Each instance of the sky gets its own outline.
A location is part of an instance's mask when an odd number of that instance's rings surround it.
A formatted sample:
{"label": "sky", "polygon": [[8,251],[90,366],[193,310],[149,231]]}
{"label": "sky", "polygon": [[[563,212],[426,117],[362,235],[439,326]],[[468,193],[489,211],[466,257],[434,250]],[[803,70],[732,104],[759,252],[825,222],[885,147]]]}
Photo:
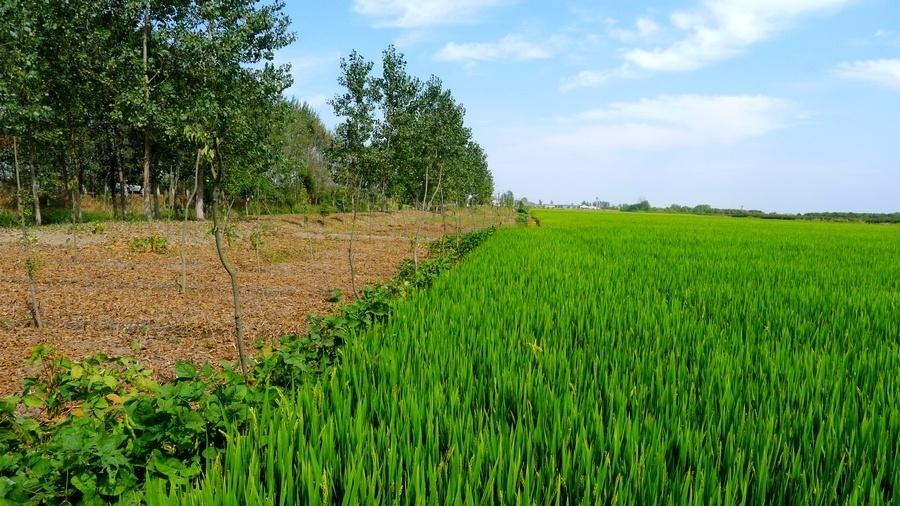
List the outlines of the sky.
{"label": "sky", "polygon": [[338,123],[326,101],[338,92],[339,59],[354,49],[375,62],[390,43],[406,55],[410,73],[421,78],[437,75],[467,109],[467,120],[476,140],[486,149],[497,192],[509,190],[532,201],[563,203],[602,200],[617,204],[647,199],[655,206],[708,204],[713,206],[784,212],[854,211],[861,212],[900,212],[900,0],[315,0],[304,2],[288,1],[287,9],[298,41],[278,54],[278,63],[291,63],[295,84],[284,93],[312,105],[330,127]]}

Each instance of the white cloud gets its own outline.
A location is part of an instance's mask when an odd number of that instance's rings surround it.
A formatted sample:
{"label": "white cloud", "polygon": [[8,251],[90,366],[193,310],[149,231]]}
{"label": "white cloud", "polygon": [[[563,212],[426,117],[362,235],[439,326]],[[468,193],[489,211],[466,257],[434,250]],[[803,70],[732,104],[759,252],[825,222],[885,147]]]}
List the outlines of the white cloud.
{"label": "white cloud", "polygon": [[636,21],[634,30],[616,29],[611,31],[610,36],[622,42],[628,43],[650,39],[660,34],[662,30],[658,23],[651,19],[646,17],[639,17]]}
{"label": "white cloud", "polygon": [[618,102],[571,117],[559,119],[559,129],[544,137],[545,142],[553,147],[584,152],[663,151],[691,147],[737,143],[743,140],[764,135],[785,126],[800,117],[793,104],[781,99],[760,95],[724,95],[718,96],[680,95],[676,96],[664,96],[632,102]]}
{"label": "white cloud", "polygon": [[881,59],[879,60],[866,60],[851,62],[845,62],[837,66],[836,73],[843,78],[864,81],[893,88],[900,89],[900,59]]}
{"label": "white cloud", "polygon": [[509,3],[510,0],[354,0],[353,11],[373,19],[376,26],[383,27],[408,28],[421,28],[439,25],[445,25],[471,22],[477,19],[486,9]]}
{"label": "white cloud", "polygon": [[587,88],[600,86],[605,84],[615,78],[633,78],[634,74],[630,68],[624,65],[617,68],[606,70],[586,70],[574,75],[563,77],[560,81],[559,91],[566,92],[582,88]]}
{"label": "white cloud", "polygon": [[609,71],[600,71],[586,70],[575,75],[562,78],[560,82],[560,91],[569,91],[580,88],[593,87],[601,86],[609,81],[611,74]]}
{"label": "white cloud", "polygon": [[698,8],[685,11],[675,11],[669,16],[672,26],[687,33],[682,38],[667,46],[651,49],[633,48],[623,51],[622,58],[627,62],[647,71],[681,71],[694,70],[737,55],[748,47],[763,41],[789,28],[801,17],[814,14],[833,12],[852,3],[857,0],[703,0]]}
{"label": "white cloud", "polygon": [[434,56],[437,60],[469,63],[502,60],[512,60],[522,61],[552,58],[566,43],[565,37],[554,37],[542,42],[535,42],[529,41],[520,36],[510,35],[494,42],[478,43],[461,43],[449,42]]}

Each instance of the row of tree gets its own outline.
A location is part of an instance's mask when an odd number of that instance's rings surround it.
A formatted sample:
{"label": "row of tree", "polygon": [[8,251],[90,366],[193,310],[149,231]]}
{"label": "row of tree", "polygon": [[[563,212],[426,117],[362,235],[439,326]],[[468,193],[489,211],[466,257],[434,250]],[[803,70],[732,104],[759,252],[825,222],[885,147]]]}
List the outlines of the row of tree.
{"label": "row of tree", "polygon": [[[272,128],[298,107],[284,102],[280,94],[290,83],[289,68],[272,64],[275,51],[294,41],[281,1],[263,5],[253,0],[82,0],[64,3],[51,0],[1,0],[0,5],[0,31],[5,37],[0,46],[0,135],[13,141],[14,153],[29,176],[34,221],[40,223],[40,202],[63,199],[72,205],[73,218],[80,218],[80,197],[84,192],[115,194],[113,212],[124,217],[127,189],[141,186],[144,216],[149,220],[159,215],[159,197],[165,187],[170,204],[174,205],[177,191],[196,186],[197,214],[203,218],[206,196],[215,197],[215,187],[231,195],[246,193],[268,179],[260,176],[278,167],[270,161],[280,159]],[[215,157],[228,161],[229,172],[219,172]]]}
{"label": "row of tree", "polygon": [[[435,76],[424,82],[406,73],[406,61],[392,46],[384,52],[381,76],[373,75],[373,65],[355,52],[342,61],[340,84],[346,89],[332,101],[336,115],[344,120],[333,135],[307,105],[283,99],[280,94],[291,82],[288,66],[273,65],[274,52],[293,41],[281,0],[266,5],[252,0],[81,0],[69,3],[44,0],[0,0],[0,33],[9,36],[0,41],[0,169],[0,179],[12,183],[14,169],[20,167],[30,222],[42,223],[42,204],[70,208],[73,220],[80,221],[82,194],[105,195],[117,217],[126,217],[128,192],[141,192],[145,219],[158,218],[161,207],[187,211],[186,200],[194,194],[194,216],[204,218],[217,183],[221,183],[222,196],[237,202],[259,202],[289,210],[306,203],[327,204],[348,210],[356,200],[430,207],[433,200],[459,203],[488,203],[493,187],[484,152],[464,124],[465,110]],[[228,161],[229,170],[217,181],[214,160],[216,152]]]}
{"label": "row of tree", "polygon": [[418,206],[427,210],[439,202],[442,208],[448,201],[462,205],[489,203],[493,189],[493,180],[488,168],[485,152],[473,138],[472,132],[465,124],[465,109],[435,75],[424,82],[408,73],[406,59],[392,45],[383,52],[380,76],[374,73],[374,64],[355,51],[341,61],[340,83],[343,89],[331,102],[336,116],[342,119],[335,132],[335,140],[330,154],[338,169],[335,173],[337,181],[350,191],[352,201],[362,197],[379,202],[384,207],[389,200]]}
{"label": "row of tree", "polygon": [[[437,203],[443,215],[448,201],[457,206],[488,203],[493,189],[493,180],[488,168],[486,155],[465,124],[465,110],[435,75],[423,82],[407,73],[405,57],[390,45],[382,54],[381,75],[373,74],[375,64],[354,51],[346,58],[341,58],[339,83],[343,89],[331,101],[335,115],[342,120],[336,129],[332,145],[328,153],[335,166],[334,177],[349,194],[353,216],[353,223],[348,250],[352,288],[356,292],[353,250],[357,209],[361,200],[378,202],[384,210],[390,201],[412,205],[429,212]],[[419,221],[418,220],[412,250],[416,266],[418,262]]]}

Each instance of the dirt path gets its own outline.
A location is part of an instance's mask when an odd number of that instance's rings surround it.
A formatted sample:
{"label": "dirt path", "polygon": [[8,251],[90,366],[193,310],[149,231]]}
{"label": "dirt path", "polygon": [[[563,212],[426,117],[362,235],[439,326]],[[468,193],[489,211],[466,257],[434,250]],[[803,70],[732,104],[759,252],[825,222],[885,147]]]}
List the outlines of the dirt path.
{"label": "dirt path", "polygon": [[[102,231],[85,224],[79,232],[75,251],[68,226],[49,226],[34,231],[39,259],[38,292],[46,326],[40,331],[30,326],[18,229],[0,229],[0,394],[15,391],[29,370],[24,364],[32,347],[46,343],[74,358],[96,353],[136,355],[166,378],[176,360],[189,359],[202,363],[236,359],[232,336],[232,311],[228,280],[216,257],[208,222],[188,223],[185,250],[188,260],[187,293],[178,293],[180,222],[160,222],[152,224],[105,223]],[[248,350],[255,342],[269,340],[285,334],[305,331],[307,314],[331,312],[335,305],[326,300],[336,290],[351,295],[347,250],[351,224],[349,215],[268,216],[236,223],[228,254],[237,268],[242,290]],[[416,220],[421,219],[423,238],[438,238],[445,230],[440,216],[409,212],[360,214],[354,250],[358,286],[379,282],[394,276],[400,261],[410,256]],[[493,210],[477,212],[462,211],[459,216],[446,218],[447,232],[478,228],[499,222]],[[153,235],[165,237],[169,245],[164,253],[135,252],[128,245],[134,239]],[[258,256],[250,238],[255,230],[262,230],[263,242]]]}

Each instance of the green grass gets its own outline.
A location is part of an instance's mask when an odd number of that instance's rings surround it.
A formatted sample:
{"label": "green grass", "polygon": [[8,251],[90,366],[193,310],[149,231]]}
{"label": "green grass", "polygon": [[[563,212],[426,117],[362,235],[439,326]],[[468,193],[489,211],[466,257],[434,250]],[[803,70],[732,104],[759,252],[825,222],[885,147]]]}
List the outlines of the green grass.
{"label": "green grass", "polygon": [[221,461],[208,467],[204,480],[185,487],[149,480],[149,504],[318,504],[322,503],[481,504],[768,504],[897,503],[900,498],[900,237],[899,227],[647,214],[538,212],[541,228],[501,229],[453,272],[439,279],[431,289],[400,304],[392,320],[351,339],[336,371],[259,414],[248,432],[231,434]]}

